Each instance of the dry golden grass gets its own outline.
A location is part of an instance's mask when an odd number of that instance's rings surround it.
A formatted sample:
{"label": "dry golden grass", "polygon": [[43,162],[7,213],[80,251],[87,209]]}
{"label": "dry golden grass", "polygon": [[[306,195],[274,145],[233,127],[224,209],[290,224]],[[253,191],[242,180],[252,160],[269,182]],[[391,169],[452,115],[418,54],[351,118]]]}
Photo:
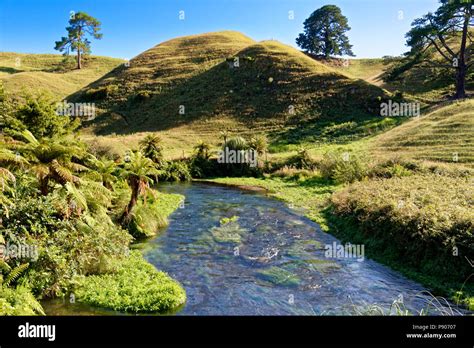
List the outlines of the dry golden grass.
{"label": "dry golden grass", "polygon": [[0,80],[4,85],[9,94],[13,96],[21,95],[23,91],[31,93],[36,93],[40,91],[46,91],[50,93],[57,99],[62,99],[101,77],[117,66],[123,63],[125,60],[113,58],[93,56],[87,57],[84,63],[84,68],[80,70],[75,69],[74,57],[71,57],[67,63],[63,62],[64,58],[62,55],[48,54],[26,54],[18,53],[0,52]]}

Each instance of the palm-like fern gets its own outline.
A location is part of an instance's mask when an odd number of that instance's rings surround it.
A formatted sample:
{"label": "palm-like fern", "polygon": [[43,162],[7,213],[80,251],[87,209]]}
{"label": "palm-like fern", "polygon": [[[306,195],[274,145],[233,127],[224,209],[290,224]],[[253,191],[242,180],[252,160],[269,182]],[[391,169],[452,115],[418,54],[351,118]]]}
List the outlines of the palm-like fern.
{"label": "palm-like fern", "polygon": [[91,155],[89,158],[90,167],[94,170],[90,172],[88,176],[92,179],[101,181],[103,186],[110,190],[113,190],[113,183],[116,182],[116,177],[114,174],[117,169],[116,163],[114,161],[105,159],[100,160],[95,157]]}
{"label": "palm-like fern", "polygon": [[144,156],[152,160],[154,163],[161,164],[163,160],[162,145],[162,141],[160,137],[156,135],[150,134],[140,141],[139,146],[140,144],[140,149]]}
{"label": "palm-like fern", "polygon": [[156,169],[153,161],[145,156],[140,152],[135,152],[130,155],[129,161],[125,163],[122,175],[127,181],[132,191],[131,198],[123,214],[119,220],[123,223],[128,223],[132,209],[136,204],[140,195],[143,195],[147,190],[153,181],[151,177],[158,174],[158,170]]}
{"label": "palm-like fern", "polygon": [[0,205],[5,211],[5,213],[8,217],[8,208],[12,203],[7,194],[14,194],[10,184],[16,182],[16,178],[10,170],[9,167],[20,167],[28,163],[26,160],[18,154],[16,154],[9,150],[3,147],[0,147]]}
{"label": "palm-like fern", "polygon": [[196,153],[196,158],[205,159],[207,160],[210,157],[209,152],[211,148],[209,144],[204,142],[205,141],[200,141],[194,148],[194,149]]}
{"label": "palm-like fern", "polygon": [[[40,303],[36,299],[28,288],[21,286],[11,287],[14,282],[16,282],[29,266],[29,263],[22,264],[12,269],[3,259],[0,259],[0,299],[7,303],[10,302],[9,308],[12,313],[6,313],[8,315],[31,315],[35,314],[46,315]],[[0,312],[1,316],[6,314]]]}
{"label": "palm-like fern", "polygon": [[55,182],[64,185],[67,183],[79,183],[80,179],[75,174],[79,172],[88,170],[88,168],[78,163],[73,162],[73,158],[82,154],[82,149],[72,144],[66,144],[54,139],[44,138],[39,141],[29,131],[25,130],[21,134],[23,138],[27,141],[27,144],[20,149],[27,157],[32,165],[28,169],[35,174],[38,179],[41,193],[46,196],[49,192],[49,182]]}
{"label": "palm-like fern", "polygon": [[250,142],[251,147],[256,151],[258,155],[261,155],[265,153],[267,149],[268,145],[268,141],[265,135],[258,135],[254,137],[253,137]]}

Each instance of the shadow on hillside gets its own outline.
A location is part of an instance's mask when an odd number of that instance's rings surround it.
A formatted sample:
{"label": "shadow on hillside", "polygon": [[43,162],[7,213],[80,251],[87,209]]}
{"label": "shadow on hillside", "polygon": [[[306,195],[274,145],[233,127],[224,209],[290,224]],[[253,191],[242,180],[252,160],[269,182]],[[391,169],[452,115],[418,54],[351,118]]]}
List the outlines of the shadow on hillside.
{"label": "shadow on hillside", "polygon": [[[250,52],[247,48],[238,54],[242,57],[257,57],[253,59],[241,59],[240,67],[234,69],[225,61],[197,75],[173,85],[158,92],[151,90],[148,97],[140,94],[140,90],[130,91],[126,85],[120,86],[129,93],[129,98],[116,97],[97,102],[100,107],[110,111],[94,120],[92,124],[97,134],[128,134],[140,131],[160,131],[191,124],[196,121],[205,121],[210,122],[221,117],[230,117],[252,129],[262,125],[269,126],[294,125],[306,127],[322,120],[338,122],[362,117],[366,118],[378,108],[381,100],[387,97],[382,90],[361,80],[352,80],[334,72],[314,73],[308,68],[295,64],[289,66],[283,65],[284,59],[275,59],[280,53],[269,54],[263,48],[253,47]],[[99,80],[89,85],[85,90],[106,85],[102,82],[116,75],[122,67],[118,67]],[[68,97],[76,101],[87,99],[83,91]]]}
{"label": "shadow on hillside", "polygon": [[11,74],[19,73],[25,71],[23,70],[18,69],[11,67],[5,67],[1,66],[0,68],[0,72]]}

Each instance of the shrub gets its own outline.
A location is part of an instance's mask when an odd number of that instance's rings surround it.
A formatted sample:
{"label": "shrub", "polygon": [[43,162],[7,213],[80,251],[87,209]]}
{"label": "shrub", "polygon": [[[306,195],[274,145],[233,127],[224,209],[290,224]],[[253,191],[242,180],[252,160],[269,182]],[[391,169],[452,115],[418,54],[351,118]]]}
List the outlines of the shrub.
{"label": "shrub", "polygon": [[[362,183],[355,183],[344,190],[333,195],[332,199],[335,215],[346,220],[354,227],[350,241],[368,243],[367,249],[382,254],[391,261],[403,260],[404,264],[427,276],[438,276],[462,283],[472,271],[461,255],[468,255],[474,247],[474,204],[471,191],[465,189],[469,183],[468,178],[450,178],[432,174],[426,175],[415,174],[409,177],[373,180]],[[351,229],[346,227],[340,229],[347,235]]]}
{"label": "shrub", "polygon": [[129,233],[136,238],[144,238],[156,235],[159,229],[167,226],[168,222],[167,217],[175,210],[176,210],[185,197],[175,194],[165,194],[153,190],[151,195],[148,195],[144,200],[140,200],[131,213],[132,218],[128,226]]}
{"label": "shrub", "polygon": [[276,177],[296,179],[301,179],[306,178],[313,177],[318,174],[318,172],[313,170],[302,169],[298,169],[293,167],[288,166],[284,166],[271,174],[272,177]]}
{"label": "shrub", "polygon": [[368,167],[365,161],[361,157],[351,153],[343,153],[340,151],[335,152],[328,152],[324,155],[322,160],[317,164],[323,178],[330,179],[337,183],[349,183],[361,179],[368,174]]}
{"label": "shrub", "polygon": [[[104,257],[122,255],[128,248],[130,237],[125,231],[113,224],[105,212],[94,217],[86,214],[74,220],[64,220],[59,216],[51,196],[34,198],[25,196],[11,208],[9,216],[2,219],[3,228],[2,232],[6,241],[16,244],[35,246],[38,252],[37,259],[31,262],[27,273],[29,285],[35,294],[47,296],[62,295],[67,289],[68,283],[74,274],[92,274],[101,272],[101,262]],[[12,259],[10,266],[17,266],[23,260],[17,259]]]}
{"label": "shrub", "polygon": [[112,95],[118,93],[119,89],[120,88],[116,85],[109,85],[105,86],[102,86],[94,89],[90,89],[86,91],[85,96],[86,99],[91,101],[98,100],[103,100],[108,98]]}
{"label": "shrub", "polygon": [[104,142],[99,142],[95,140],[94,142],[91,142],[87,144],[87,148],[88,152],[95,156],[97,158],[104,158],[110,160],[118,160],[120,157],[120,152],[111,145]]}
{"label": "shrub", "polygon": [[164,181],[188,181],[192,179],[192,178],[189,166],[185,161],[169,161],[164,163],[161,169],[160,168],[159,180]]}
{"label": "shrub", "polygon": [[245,150],[249,148],[249,145],[246,139],[242,137],[236,136],[238,137],[232,137],[230,138],[223,144],[222,149],[223,150],[226,148],[237,151],[241,150]]}
{"label": "shrub", "polygon": [[292,157],[288,160],[287,165],[288,165],[297,169],[307,169],[311,170],[315,168],[315,162],[311,157],[307,149],[301,148],[303,149],[299,149],[296,155]]}
{"label": "shrub", "polygon": [[147,90],[140,90],[135,96],[135,100],[138,101],[143,101],[148,100],[151,96],[151,91]]}
{"label": "shrub", "polygon": [[57,112],[57,103],[46,94],[41,94],[36,96],[29,95],[25,95],[25,100],[18,106],[13,118],[7,118],[7,127],[20,132],[27,129],[37,138],[50,137],[67,134],[71,132],[79,126],[79,119],[73,120],[68,115],[59,115]]}

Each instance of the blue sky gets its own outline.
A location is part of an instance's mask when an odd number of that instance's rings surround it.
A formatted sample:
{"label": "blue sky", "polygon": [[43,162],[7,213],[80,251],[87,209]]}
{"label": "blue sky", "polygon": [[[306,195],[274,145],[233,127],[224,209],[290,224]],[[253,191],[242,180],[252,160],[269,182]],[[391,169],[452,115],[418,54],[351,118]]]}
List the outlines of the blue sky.
{"label": "blue sky", "polygon": [[[413,20],[438,7],[438,0],[0,0],[0,51],[32,53],[58,53],[53,49],[54,42],[64,36],[70,11],[84,11],[97,18],[102,22],[103,39],[99,41],[94,40],[92,46],[92,54],[129,59],[161,42],[174,37],[221,30],[235,30],[240,31],[256,40],[274,39],[295,46],[295,38],[302,30],[304,20],[316,9],[327,4],[337,4],[348,19],[352,29],[348,34],[357,58],[372,57],[380,57],[384,55],[398,55],[406,51],[404,36]],[[179,20],[179,11],[184,11],[185,19]],[[294,20],[289,19],[289,10],[294,12]]]}

